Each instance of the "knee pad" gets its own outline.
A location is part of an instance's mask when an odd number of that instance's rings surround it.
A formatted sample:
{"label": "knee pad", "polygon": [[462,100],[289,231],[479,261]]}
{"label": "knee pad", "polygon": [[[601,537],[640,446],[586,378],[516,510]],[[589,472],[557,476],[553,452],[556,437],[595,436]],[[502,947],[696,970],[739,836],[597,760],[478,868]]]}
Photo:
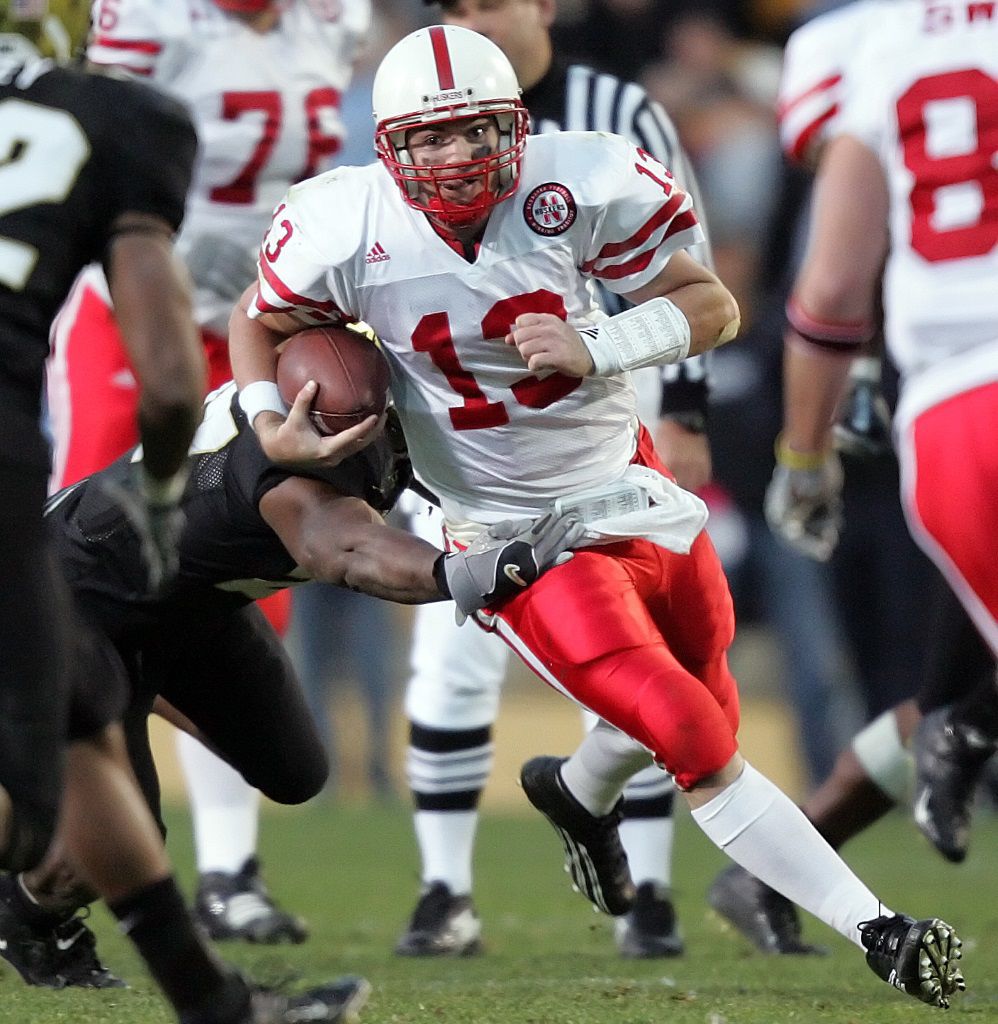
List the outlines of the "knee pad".
{"label": "knee pad", "polygon": [[639,738],[652,750],[657,761],[669,770],[680,790],[688,790],[702,779],[721,770],[735,754],[738,748],[734,733],[725,711],[698,679],[686,673],[676,673],[677,678],[665,680],[658,676],[649,680],[639,691],[636,712],[645,735]]}

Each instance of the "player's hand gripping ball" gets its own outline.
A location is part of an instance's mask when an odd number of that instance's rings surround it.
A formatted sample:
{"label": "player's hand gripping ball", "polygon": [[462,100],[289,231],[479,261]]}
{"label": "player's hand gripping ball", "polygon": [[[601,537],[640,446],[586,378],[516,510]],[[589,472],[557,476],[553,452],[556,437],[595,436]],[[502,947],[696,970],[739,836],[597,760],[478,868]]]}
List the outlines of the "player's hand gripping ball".
{"label": "player's hand gripping ball", "polygon": [[385,410],[388,399],[389,371],[387,361],[377,345],[364,334],[347,328],[326,326],[306,329],[290,336],[280,354],[277,370],[277,383],[282,399],[290,407],[301,388],[310,380],[315,380],[317,388],[310,415],[320,435],[333,435],[364,420],[371,415],[381,415]]}

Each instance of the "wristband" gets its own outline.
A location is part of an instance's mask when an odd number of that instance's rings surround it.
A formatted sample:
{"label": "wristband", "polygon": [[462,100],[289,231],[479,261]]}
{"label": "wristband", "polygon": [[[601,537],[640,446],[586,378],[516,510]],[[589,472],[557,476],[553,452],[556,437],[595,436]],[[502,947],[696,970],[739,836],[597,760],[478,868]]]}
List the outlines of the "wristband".
{"label": "wristband", "polygon": [[258,380],[249,384],[239,392],[239,404],[252,428],[256,416],[265,411],[271,411],[287,417],[289,410],[280,395],[276,382],[267,380]]}
{"label": "wristband", "polygon": [[685,358],[689,353],[691,338],[690,324],[682,310],[668,298],[659,296],[601,321],[595,329],[580,330],[580,335],[594,362],[593,376],[605,377],[651,365],[675,363]]}
{"label": "wristband", "polygon": [[823,449],[815,452],[801,452],[788,447],[781,434],[776,440],[775,451],[777,463],[781,466],[792,471],[813,471],[821,469],[825,464],[827,457],[827,450]]}
{"label": "wristband", "polygon": [[442,596],[447,599],[452,599],[451,591],[447,579],[446,571],[444,563],[448,556],[446,552],[439,555],[435,560],[433,564],[432,574],[435,582]]}

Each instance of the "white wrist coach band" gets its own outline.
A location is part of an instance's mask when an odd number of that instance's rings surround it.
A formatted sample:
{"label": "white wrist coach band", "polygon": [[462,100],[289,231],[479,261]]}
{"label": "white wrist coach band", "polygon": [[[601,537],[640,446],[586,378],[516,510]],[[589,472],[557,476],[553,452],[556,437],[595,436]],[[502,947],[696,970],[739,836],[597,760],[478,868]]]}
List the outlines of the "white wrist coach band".
{"label": "white wrist coach band", "polygon": [[600,322],[596,328],[584,328],[578,332],[594,361],[594,376],[610,376],[647,366],[679,362],[689,354],[691,332],[688,320],[676,304],[666,297],[656,297]]}
{"label": "white wrist coach band", "polygon": [[241,390],[239,394],[239,403],[252,428],[256,416],[265,411],[271,411],[286,417],[289,411],[280,394],[275,382],[267,380],[259,380],[251,383]]}

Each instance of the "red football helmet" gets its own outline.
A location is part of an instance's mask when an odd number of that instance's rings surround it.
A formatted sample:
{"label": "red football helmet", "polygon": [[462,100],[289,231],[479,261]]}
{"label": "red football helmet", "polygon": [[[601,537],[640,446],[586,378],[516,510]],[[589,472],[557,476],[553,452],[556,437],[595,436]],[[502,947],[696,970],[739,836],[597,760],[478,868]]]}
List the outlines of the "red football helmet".
{"label": "red football helmet", "polygon": [[251,14],[261,13],[277,4],[278,0],[214,0],[215,4],[219,7],[234,13]]}
{"label": "red football helmet", "polygon": [[[495,205],[511,196],[517,187],[528,128],[528,117],[513,68],[500,49],[480,33],[455,26],[435,26],[415,31],[398,42],[383,59],[373,83],[376,151],[409,205],[453,226],[475,222],[487,214]],[[407,131],[440,123],[485,116],[494,118],[500,132],[498,151],[475,161],[427,166],[414,165],[407,149]],[[459,204],[445,198],[439,187],[445,182],[481,177],[492,183],[471,204]]]}

